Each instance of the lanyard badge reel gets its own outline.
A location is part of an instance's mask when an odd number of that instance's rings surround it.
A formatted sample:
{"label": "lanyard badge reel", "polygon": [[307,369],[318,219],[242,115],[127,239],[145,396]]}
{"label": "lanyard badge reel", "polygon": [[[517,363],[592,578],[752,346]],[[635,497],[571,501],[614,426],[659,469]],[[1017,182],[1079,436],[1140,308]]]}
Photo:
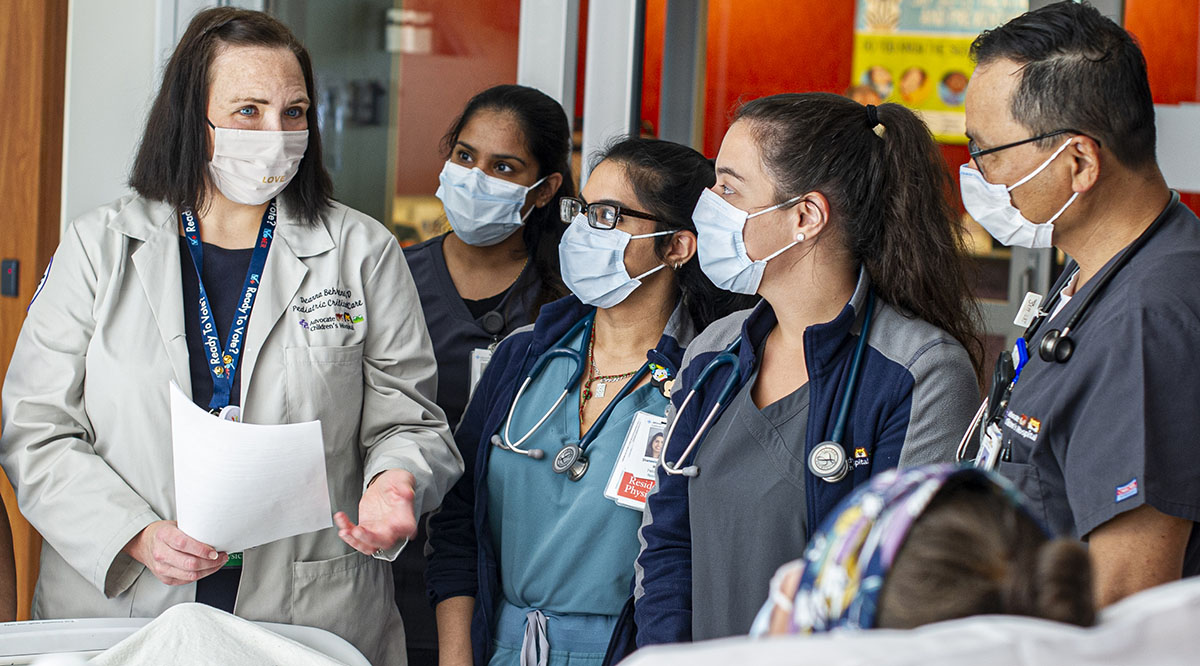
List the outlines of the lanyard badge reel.
{"label": "lanyard badge reel", "polygon": [[1007,407],[1012,391],[1019,378],[1020,373],[1029,358],[1026,340],[1020,336],[1014,345],[1013,349],[1002,353],[997,361],[991,389],[988,396],[985,426],[981,432],[979,449],[974,462],[975,467],[987,470],[992,470],[1000,459],[1007,459],[1009,452],[1008,447],[1002,447],[1002,431],[1000,424]]}

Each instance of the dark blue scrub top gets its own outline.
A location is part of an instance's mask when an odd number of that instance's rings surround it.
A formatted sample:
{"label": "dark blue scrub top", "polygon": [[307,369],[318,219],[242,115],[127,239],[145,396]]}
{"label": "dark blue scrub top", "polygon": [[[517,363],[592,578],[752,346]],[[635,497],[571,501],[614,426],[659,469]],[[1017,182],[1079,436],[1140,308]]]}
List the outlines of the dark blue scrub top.
{"label": "dark blue scrub top", "polygon": [[[229,250],[204,242],[202,276],[213,313],[219,341],[224,346],[241,295],[252,254],[253,248]],[[182,236],[179,238],[185,330],[189,355],[189,365],[192,388],[192,401],[207,411],[212,395],[213,385],[200,329],[199,306],[199,288],[193,262],[185,240]],[[196,601],[231,612],[236,599],[241,568],[231,567],[219,571],[197,582]],[[240,379],[241,363],[234,374],[229,404],[240,405]]]}
{"label": "dark blue scrub top", "polygon": [[[1020,376],[1002,420],[1002,446],[1011,448],[1011,462],[999,461],[997,468],[1032,500],[1036,516],[1057,533],[1084,538],[1097,527],[1124,512],[1147,503],[1162,513],[1200,522],[1200,460],[1195,443],[1200,435],[1200,320],[1200,218],[1178,203],[1168,219],[1091,303],[1084,318],[1070,334],[1076,344],[1068,363],[1047,363],[1034,352]],[[1107,266],[1081,288],[1059,314],[1042,325],[1029,347],[1036,350],[1045,332],[1062,327],[1096,285]],[[1194,525],[1185,553],[1184,576],[1200,575],[1200,534]]]}
{"label": "dark blue scrub top", "polygon": [[[512,286],[487,299],[467,302],[458,294],[445,263],[442,235],[419,244],[405,248],[404,253],[418,291],[438,366],[438,388],[436,403],[445,411],[448,422],[452,428],[456,427],[469,398],[470,356],[474,349],[490,347],[515,329],[533,322],[530,306],[542,286],[531,261]],[[498,312],[502,317],[499,329],[493,332],[484,329],[488,312]]]}

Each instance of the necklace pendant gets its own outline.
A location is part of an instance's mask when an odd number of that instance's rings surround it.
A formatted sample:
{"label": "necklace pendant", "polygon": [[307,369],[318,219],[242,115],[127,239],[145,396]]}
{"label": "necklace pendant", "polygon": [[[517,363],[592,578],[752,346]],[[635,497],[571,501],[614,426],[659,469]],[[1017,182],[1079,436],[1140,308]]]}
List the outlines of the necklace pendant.
{"label": "necklace pendant", "polygon": [[600,382],[593,387],[593,391],[594,397],[599,398],[604,398],[607,384],[604,382]]}

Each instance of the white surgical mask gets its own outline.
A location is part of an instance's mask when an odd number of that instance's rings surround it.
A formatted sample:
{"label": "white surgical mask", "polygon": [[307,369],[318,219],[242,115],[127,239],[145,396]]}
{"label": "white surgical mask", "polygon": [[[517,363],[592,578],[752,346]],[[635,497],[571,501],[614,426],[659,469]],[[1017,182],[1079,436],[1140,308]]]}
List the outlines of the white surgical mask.
{"label": "white surgical mask", "polygon": [[661,264],[633,278],[629,276],[624,263],[624,251],[630,240],[673,234],[674,230],[637,235],[632,235],[618,229],[601,230],[589,226],[585,213],[580,213],[572,220],[559,245],[559,250],[562,278],[565,284],[583,303],[600,308],[610,308],[620,303],[641,284],[642,279],[665,267]]}
{"label": "white surgical mask", "polygon": [[974,220],[982,226],[998,241],[1006,246],[1017,246],[1029,248],[1052,248],[1053,224],[1080,194],[1075,191],[1065,204],[1045,223],[1038,224],[1026,219],[1012,203],[1010,194],[1012,190],[1028,182],[1040,173],[1071,144],[1069,138],[1053,154],[1031,173],[1010,186],[988,182],[979,171],[964,163],[960,168],[960,189],[964,207]]}
{"label": "white surgical mask", "polygon": [[528,187],[488,175],[477,168],[469,168],[447,160],[439,177],[440,185],[435,195],[442,201],[447,219],[458,238],[471,246],[491,246],[503,241],[521,227],[533,208],[523,216],[520,212],[529,192],[545,181],[545,177]]}
{"label": "white surgical mask", "polygon": [[698,255],[702,270],[717,287],[739,294],[753,294],[758,291],[767,262],[799,243],[794,241],[761,260],[752,260],[746,251],[743,233],[747,220],[785,206],[803,197],[798,196],[755,213],[750,214],[737,208],[712,191],[707,189],[702,192],[692,215],[698,234]]}
{"label": "white surgical mask", "polygon": [[269,201],[283,191],[295,175],[306,151],[308,140],[308,130],[289,131],[232,129],[212,126],[214,133],[213,156],[208,165],[208,173],[214,185],[230,201],[247,205],[260,205]]}

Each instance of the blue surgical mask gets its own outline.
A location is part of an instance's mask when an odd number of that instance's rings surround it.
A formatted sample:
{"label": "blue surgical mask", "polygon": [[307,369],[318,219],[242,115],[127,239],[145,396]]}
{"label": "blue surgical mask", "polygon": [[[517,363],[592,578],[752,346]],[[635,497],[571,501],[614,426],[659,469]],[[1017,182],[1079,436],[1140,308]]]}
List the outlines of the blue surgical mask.
{"label": "blue surgical mask", "polygon": [[522,217],[520,210],[524,205],[529,192],[545,181],[544,177],[529,187],[487,175],[477,168],[470,169],[447,160],[439,177],[440,185],[435,195],[442,201],[447,219],[458,238],[471,246],[490,246],[502,242],[521,227],[533,208]]}
{"label": "blue surgical mask", "polygon": [[565,284],[583,303],[600,308],[610,308],[620,303],[641,284],[642,279],[665,267],[663,263],[652,269],[633,278],[629,276],[624,263],[624,251],[630,240],[673,234],[674,230],[637,235],[632,235],[618,229],[600,230],[590,226],[585,215],[581,212],[571,222],[561,240],[559,250],[562,278]]}
{"label": "blue surgical mask", "polygon": [[702,270],[718,288],[741,294],[753,294],[758,291],[767,262],[799,243],[795,241],[760,260],[753,260],[748,256],[745,246],[743,232],[747,220],[790,204],[803,197],[798,196],[752,214],[740,210],[712,191],[707,189],[702,192],[692,215],[698,234],[698,256]]}
{"label": "blue surgical mask", "polygon": [[1036,177],[1067,148],[1072,140],[1068,139],[1053,154],[1031,173],[1010,186],[988,182],[979,171],[965,164],[960,166],[960,190],[964,207],[974,220],[982,226],[998,241],[1007,246],[1017,246],[1029,248],[1049,248],[1053,246],[1053,224],[1077,198],[1079,193],[1075,192],[1056,214],[1044,223],[1035,223],[1029,220],[1011,203],[1011,191]]}

